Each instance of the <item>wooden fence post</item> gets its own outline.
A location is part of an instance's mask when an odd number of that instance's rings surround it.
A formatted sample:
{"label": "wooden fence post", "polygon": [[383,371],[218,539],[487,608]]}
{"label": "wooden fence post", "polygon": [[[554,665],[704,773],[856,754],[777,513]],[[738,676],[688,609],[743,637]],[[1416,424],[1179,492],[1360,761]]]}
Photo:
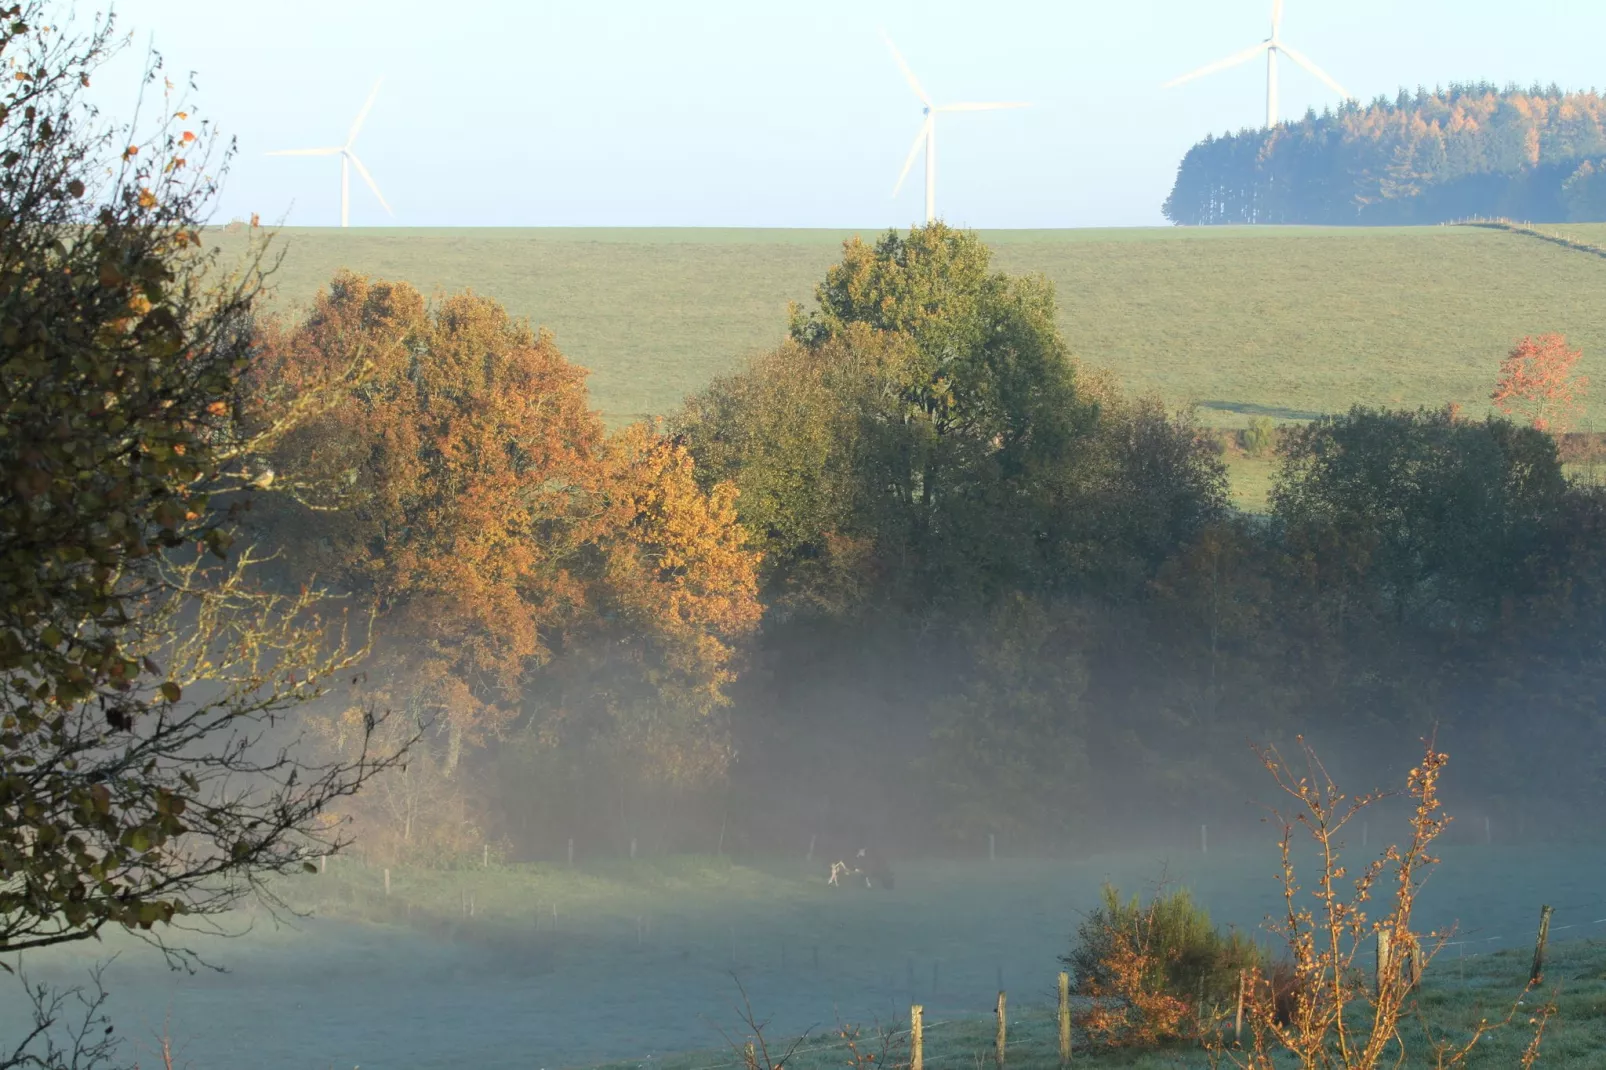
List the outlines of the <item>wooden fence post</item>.
{"label": "wooden fence post", "polygon": [[1006,1061],[1007,1020],[1006,1013],[1006,993],[1001,990],[998,994],[996,1007],[997,1025],[995,1043],[995,1058],[997,1070],[1004,1070]]}
{"label": "wooden fence post", "polygon": [[482,857],[482,868],[489,868],[489,847],[488,843],[483,844]]}
{"label": "wooden fence post", "polygon": [[321,876],[326,872],[328,856],[326,855],[320,855],[319,864],[319,872]]}
{"label": "wooden fence post", "polygon": [[1240,970],[1235,1018],[1235,1042],[1241,1042],[1241,1038],[1247,981],[1247,970]]}
{"label": "wooden fence post", "polygon": [[1068,1067],[1071,1061],[1071,1016],[1069,996],[1069,980],[1068,973],[1061,971],[1058,976],[1058,1032],[1060,1065],[1062,1069]]}
{"label": "wooden fence post", "polygon": [[912,1004],[910,1009],[911,1019],[910,1062],[910,1070],[923,1070],[923,1007],[919,1004]]}
{"label": "wooden fence post", "polygon": [[1542,905],[1540,924],[1529,982],[1536,985],[1541,983],[1543,976],[1544,962],[1552,909],[1549,905]]}
{"label": "wooden fence post", "polygon": [[1377,934],[1376,979],[1377,992],[1381,995],[1386,987],[1389,969],[1391,933],[1385,929],[1379,929]]}
{"label": "wooden fence post", "polygon": [[384,894],[388,897],[391,891],[391,877],[390,870],[387,866],[383,871],[384,887]]}

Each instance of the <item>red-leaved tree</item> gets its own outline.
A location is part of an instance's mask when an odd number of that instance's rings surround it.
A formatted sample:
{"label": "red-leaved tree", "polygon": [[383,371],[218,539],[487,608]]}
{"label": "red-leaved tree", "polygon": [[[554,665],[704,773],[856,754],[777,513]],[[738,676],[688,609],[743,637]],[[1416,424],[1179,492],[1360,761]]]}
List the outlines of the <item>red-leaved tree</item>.
{"label": "red-leaved tree", "polygon": [[1564,335],[1550,333],[1521,339],[1503,361],[1491,399],[1503,412],[1527,418],[1536,429],[1554,432],[1564,431],[1586,394],[1588,382],[1586,377],[1574,373],[1582,352],[1570,348]]}

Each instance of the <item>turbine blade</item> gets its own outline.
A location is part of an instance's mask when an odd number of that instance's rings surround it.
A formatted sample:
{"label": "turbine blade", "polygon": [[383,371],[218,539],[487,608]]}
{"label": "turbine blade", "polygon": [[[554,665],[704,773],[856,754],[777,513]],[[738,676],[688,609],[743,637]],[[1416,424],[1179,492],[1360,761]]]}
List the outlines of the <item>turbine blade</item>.
{"label": "turbine blade", "polygon": [[932,107],[930,99],[919,82],[890,38],[883,29],[880,35],[891,52],[896,63],[917,96],[927,108]]}
{"label": "turbine blade", "polygon": [[1170,88],[1188,81],[1214,73],[1248,61],[1258,56],[1271,46],[1270,41],[1263,41],[1251,47],[1189,73],[1164,83],[1161,88]]}
{"label": "turbine blade", "polygon": [[364,121],[374,103],[383,81],[382,77],[376,81],[370,94],[352,125],[344,147],[349,148],[354,142]]}
{"label": "turbine blade", "polygon": [[1332,78],[1302,54],[1284,45],[1278,44],[1277,49],[1323,82],[1343,99],[1351,99],[1351,94]]}
{"label": "turbine blade", "polygon": [[1280,24],[1283,12],[1283,0],[1273,0],[1272,15],[1272,39],[1274,40],[1278,37],[1280,29]]}
{"label": "turbine blade", "polygon": [[994,102],[992,103],[961,103],[941,106],[933,110],[943,112],[984,111],[1030,107],[1030,103],[1020,102]]}
{"label": "turbine blade", "polygon": [[269,156],[317,156],[338,154],[344,150],[339,147],[289,150],[280,150],[264,153]]}
{"label": "turbine blade", "polygon": [[933,122],[932,118],[928,115],[922,124],[919,132],[906,158],[893,191],[893,196],[897,195],[919,152],[928,140]]}
{"label": "turbine blade", "polygon": [[388,214],[395,215],[383,196],[374,180],[359,158],[354,153],[347,151],[345,155],[355,167]]}

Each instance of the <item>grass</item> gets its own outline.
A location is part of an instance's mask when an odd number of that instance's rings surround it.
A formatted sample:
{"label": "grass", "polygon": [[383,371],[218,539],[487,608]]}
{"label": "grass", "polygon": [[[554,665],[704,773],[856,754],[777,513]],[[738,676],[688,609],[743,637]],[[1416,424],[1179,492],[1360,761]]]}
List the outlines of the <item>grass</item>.
{"label": "grass", "polygon": [[[1552,946],[1544,986],[1521,1007],[1509,1026],[1485,1036],[1466,1065],[1470,1067],[1514,1067],[1532,1034],[1530,1012],[1547,999],[1553,999],[1558,1011],[1547,1026],[1541,1049],[1541,1064],[1588,1070],[1606,1067],[1606,942],[1592,940]],[[1469,1039],[1480,1020],[1502,1020],[1525,985],[1532,952],[1512,950],[1460,961],[1443,957],[1426,975],[1410,1025],[1405,1029],[1406,1067],[1431,1067],[1431,1038],[1454,1042]],[[993,1066],[995,1017],[975,1014],[926,1020],[924,1062],[933,1068]],[[1059,1070],[1057,1029],[1052,1005],[1011,1006],[1008,1025],[1007,1065],[1015,1070]],[[1211,1067],[1209,1055],[1196,1046],[1180,1044],[1148,1053],[1092,1048],[1079,1030],[1073,1036],[1073,1066],[1146,1070]],[[794,1070],[824,1070],[844,1066],[848,1052],[840,1037],[829,1028],[809,1036],[786,1065]],[[653,1059],[654,1070],[699,1070],[741,1062],[731,1049],[708,1048]],[[783,1053],[796,1038],[768,1036],[771,1053]],[[641,1062],[604,1063],[599,1070],[635,1070]],[[889,1023],[900,1045],[906,1045],[907,1023]],[[880,1051],[870,1029],[863,1029],[860,1040],[869,1051]]]}
{"label": "grass", "polygon": [[[1499,359],[1517,336],[1561,330],[1585,350],[1584,371],[1601,380],[1606,372],[1592,367],[1606,349],[1606,260],[1518,234],[1476,227],[1358,228],[1295,227],[983,232],[1003,270],[1044,273],[1057,287],[1061,328],[1081,359],[1111,368],[1129,390],[1157,393],[1173,404],[1196,404],[1205,423],[1241,427],[1253,414],[1291,421],[1358,403],[1413,406],[1459,402],[1470,414],[1483,411]],[[281,307],[306,302],[340,266],[411,282],[425,292],[471,288],[552,329],[566,354],[591,370],[595,404],[615,423],[675,409],[683,396],[782,337],[788,300],[806,302],[849,231],[667,229],[288,229],[280,235],[287,257],[276,283]],[[1606,428],[1606,393],[1598,392],[1585,412],[1587,426]],[[1551,228],[1585,240],[1606,241],[1606,227]],[[231,252],[241,239],[214,232]]]}
{"label": "grass", "polygon": [[[609,1063],[683,1070],[732,1061],[719,1032],[738,1033],[736,974],[777,1038],[829,1029],[837,1021],[903,1025],[912,997],[926,1008],[933,1069],[974,1065],[973,1053],[989,1049],[999,972],[1011,999],[1012,1068],[1031,1067],[1032,1051],[1051,1052],[1047,1019],[1059,955],[1104,880],[1142,890],[1163,870],[1189,887],[1218,923],[1251,929],[1279,905],[1273,861],[1264,835],[1238,844],[1212,827],[1211,853],[1158,847],[1068,860],[896,860],[896,890],[829,889],[821,860],[698,857],[584,858],[571,869],[561,861],[440,871],[395,869],[387,900],[382,871],[341,857],[321,876],[295,876],[279,886],[296,908],[318,916],[285,928],[257,913],[238,939],[190,941],[225,972],[172,973],[153,953],[122,937],[57,949],[30,970],[53,984],[79,982],[88,963],[119,952],[107,979],[120,1034],[146,1040],[168,1020],[189,1065],[257,1070],[294,1065],[435,1068],[518,1065],[550,1069]],[[1541,903],[1555,904],[1553,979],[1564,982],[1564,1017],[1551,1052],[1584,1051],[1597,1042],[1606,953],[1591,959],[1573,939],[1606,934],[1606,856],[1597,850],[1470,843],[1444,847],[1444,863],[1425,896],[1422,925],[1461,921],[1466,944],[1431,971],[1429,993],[1460,982],[1456,952],[1466,951],[1467,986],[1479,982],[1490,1009],[1519,990]],[[1150,1057],[1138,1065],[1200,1065],[1192,1052]],[[835,1051],[795,1070],[842,1065]],[[0,1000],[0,1036],[10,1035],[12,1009]],[[1478,947],[1518,949],[1505,957],[1471,957]],[[1373,842],[1392,833],[1373,815]],[[474,896],[475,916],[462,913],[468,894]]]}

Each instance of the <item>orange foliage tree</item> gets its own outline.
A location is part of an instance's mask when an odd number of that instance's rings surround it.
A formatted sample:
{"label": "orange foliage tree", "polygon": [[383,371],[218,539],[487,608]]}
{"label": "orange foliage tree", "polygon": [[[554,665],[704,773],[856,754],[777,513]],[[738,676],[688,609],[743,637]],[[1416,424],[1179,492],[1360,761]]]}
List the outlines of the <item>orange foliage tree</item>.
{"label": "orange foliage tree", "polygon": [[1535,429],[1557,433],[1565,430],[1587,391],[1588,379],[1574,372],[1582,352],[1570,348],[1564,335],[1549,332],[1538,337],[1526,336],[1504,358],[1491,399],[1505,413],[1518,415],[1529,420]]}
{"label": "orange foliage tree", "polygon": [[[593,713],[590,728],[639,741],[650,756],[680,768],[723,769],[728,747],[708,726],[730,680],[736,640],[757,621],[756,559],[734,514],[734,488],[697,489],[686,453],[647,428],[634,428],[611,439],[587,401],[583,369],[567,362],[549,335],[511,318],[496,302],[470,294],[452,295],[431,308],[412,287],[342,273],[299,325],[268,325],[261,337],[256,393],[266,409],[292,402],[302,383],[325,380],[328,367],[366,361],[364,382],[282,442],[270,460],[282,506],[271,520],[295,547],[294,567],[331,576],[378,602],[384,664],[370,675],[387,701],[443,728],[442,767],[449,775],[467,747],[498,736],[524,714],[539,720],[529,685],[537,672],[562,678],[537,733],[559,743],[579,713]],[[586,667],[619,671],[627,656],[632,670],[607,683]],[[672,718],[663,710],[692,711],[696,716]]]}

